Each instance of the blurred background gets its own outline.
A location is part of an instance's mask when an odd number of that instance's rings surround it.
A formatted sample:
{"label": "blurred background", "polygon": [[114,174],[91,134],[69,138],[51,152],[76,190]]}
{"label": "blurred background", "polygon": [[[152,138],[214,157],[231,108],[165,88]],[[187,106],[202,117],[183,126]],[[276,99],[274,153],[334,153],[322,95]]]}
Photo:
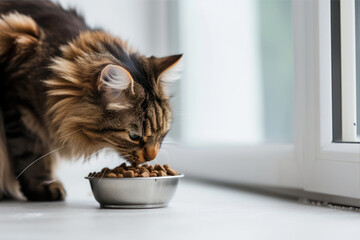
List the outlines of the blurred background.
{"label": "blurred background", "polygon": [[129,43],[145,55],[162,56],[184,52],[185,66],[183,77],[174,87],[174,106],[175,116],[173,128],[170,136],[178,141],[192,145],[227,144],[250,144],[268,142],[291,142],[293,138],[292,127],[292,94],[293,65],[291,1],[283,0],[224,0],[172,1],[160,0],[140,0],[100,1],[85,1],[61,0],[60,3],[65,6],[73,6],[81,12],[90,26],[102,28],[123,39],[127,39]]}
{"label": "blurred background", "polygon": [[[173,149],[180,146],[183,151],[198,149],[236,148],[242,146],[255,146],[267,144],[292,144],[293,140],[293,45],[291,1],[287,0],[199,0],[195,1],[187,0],[121,0],[117,1],[107,0],[100,1],[90,0],[59,0],[60,4],[66,7],[75,7],[85,18],[87,23],[93,27],[100,27],[121,38],[129,41],[130,45],[145,55],[162,56],[183,53],[185,62],[183,76],[173,87],[173,97],[172,102],[174,113],[173,126],[155,162],[168,162],[176,168],[184,169],[184,164],[191,165],[191,162],[178,164],[172,156]],[[90,171],[97,171],[106,166],[115,166],[119,164],[119,160],[109,152],[86,163],[61,164],[60,176],[66,184],[81,180],[69,177],[70,170],[77,173],[73,175],[86,175]],[[242,160],[233,155],[235,161]]]}
{"label": "blurred background", "polygon": [[156,158],[149,164],[166,163],[185,175],[169,208],[148,210],[99,211],[86,177],[89,172],[99,171],[105,167],[113,168],[124,161],[110,150],[104,151],[84,161],[73,159],[59,162],[58,176],[64,184],[67,192],[67,201],[58,203],[33,203],[8,205],[0,232],[20,233],[28,238],[34,233],[54,238],[77,237],[100,238],[118,236],[134,238],[154,235],[154,229],[161,229],[156,238],[188,239],[203,238],[209,239],[244,236],[253,239],[260,235],[262,239],[313,239],[317,237],[329,239],[359,237],[358,218],[359,208],[341,206],[336,204],[360,207],[360,143],[360,119],[360,0],[91,0],[58,0],[65,8],[74,6],[90,26],[99,27],[123,39],[145,56],[161,56],[183,53],[185,62],[182,78],[172,87],[173,125]]}

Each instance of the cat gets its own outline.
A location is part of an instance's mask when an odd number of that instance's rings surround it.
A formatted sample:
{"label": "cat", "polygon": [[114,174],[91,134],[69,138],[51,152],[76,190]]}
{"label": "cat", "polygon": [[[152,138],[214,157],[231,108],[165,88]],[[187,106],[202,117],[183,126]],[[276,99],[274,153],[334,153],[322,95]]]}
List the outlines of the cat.
{"label": "cat", "polygon": [[113,148],[130,163],[139,164],[153,160],[156,156],[161,144],[171,125],[171,116],[169,86],[181,73],[182,54],[158,58],[153,56],[149,57],[144,56],[134,50],[124,41],[102,30],[89,28],[82,17],[73,10],[65,10],[58,4],[48,1],[0,1],[0,193],[0,197],[24,197],[30,201],[48,201],[63,200],[67,195],[60,181],[55,180],[55,164],[57,155],[69,158],[85,158],[104,148]]}

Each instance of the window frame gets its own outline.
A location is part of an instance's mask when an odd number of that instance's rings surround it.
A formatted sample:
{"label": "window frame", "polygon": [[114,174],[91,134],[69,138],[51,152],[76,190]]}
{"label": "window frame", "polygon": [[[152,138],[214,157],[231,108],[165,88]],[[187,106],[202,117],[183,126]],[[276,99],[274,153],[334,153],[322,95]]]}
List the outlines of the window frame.
{"label": "window frame", "polygon": [[[336,196],[336,202],[346,204],[346,198],[356,199],[352,204],[359,205],[360,193],[360,144],[333,142],[332,105],[331,26],[330,0],[304,1],[292,0],[293,24],[294,62],[294,142],[290,144],[269,144],[248,146],[208,148],[204,147],[200,149],[182,146],[173,147],[170,151],[172,164],[189,176],[239,184],[244,184],[298,190],[306,196],[321,198],[316,193]],[[322,195],[321,200],[331,199]]]}
{"label": "window frame", "polygon": [[356,198],[360,198],[359,172],[360,174],[360,145],[351,143],[337,143],[333,142],[332,107],[332,96],[331,33],[331,21],[330,0],[321,0],[317,1],[304,3],[309,15],[308,25],[305,31],[306,37],[314,40],[307,41],[306,52],[304,59],[298,59],[306,62],[313,67],[308,66],[307,70],[306,89],[306,124],[304,156],[304,190],[314,192],[330,194],[340,196]]}

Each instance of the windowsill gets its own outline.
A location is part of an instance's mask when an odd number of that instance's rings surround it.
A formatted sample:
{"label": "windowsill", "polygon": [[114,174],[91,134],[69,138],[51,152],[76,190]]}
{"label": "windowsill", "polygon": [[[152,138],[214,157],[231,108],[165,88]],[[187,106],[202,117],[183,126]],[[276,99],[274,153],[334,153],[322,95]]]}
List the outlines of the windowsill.
{"label": "windowsill", "polygon": [[[68,188],[69,196],[65,202],[39,203],[0,201],[0,228],[1,236],[5,239],[49,239],[53,240],[62,239],[104,239],[108,237],[126,239],[143,239],[147,238],[166,239],[216,239],[225,239],[229,237],[240,239],[269,239],[273,237],[277,239],[309,239],[321,238],[326,239],[342,234],[342,238],[349,240],[351,236],[358,237],[359,211],[346,211],[310,205],[293,199],[270,196],[228,187],[187,180],[186,179],[180,182],[177,192],[169,207],[157,209],[119,210],[99,209],[99,205],[90,194],[84,194],[84,191],[77,191],[79,186],[75,184]],[[86,191],[90,191],[91,187],[87,186]]]}

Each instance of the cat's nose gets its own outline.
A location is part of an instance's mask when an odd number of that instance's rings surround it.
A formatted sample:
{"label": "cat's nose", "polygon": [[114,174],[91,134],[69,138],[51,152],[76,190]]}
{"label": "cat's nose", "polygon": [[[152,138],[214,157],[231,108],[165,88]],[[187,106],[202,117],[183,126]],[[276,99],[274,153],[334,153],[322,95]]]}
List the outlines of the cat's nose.
{"label": "cat's nose", "polygon": [[159,148],[160,144],[158,143],[154,144],[146,144],[144,147],[144,152],[143,150],[144,155],[144,159],[147,161],[151,161],[151,160],[155,159],[155,158],[157,155]]}

